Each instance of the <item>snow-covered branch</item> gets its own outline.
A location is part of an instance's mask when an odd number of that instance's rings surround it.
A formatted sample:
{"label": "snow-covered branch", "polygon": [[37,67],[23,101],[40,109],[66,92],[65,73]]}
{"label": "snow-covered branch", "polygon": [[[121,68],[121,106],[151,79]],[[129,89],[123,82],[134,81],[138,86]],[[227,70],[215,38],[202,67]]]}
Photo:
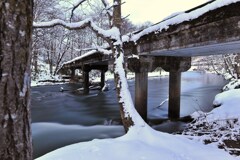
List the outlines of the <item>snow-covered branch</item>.
{"label": "snow-covered branch", "polygon": [[33,25],[34,28],[49,28],[59,25],[71,30],[83,29],[83,28],[87,27],[92,20],[91,18],[88,18],[84,20],[79,22],[68,23],[64,21],[59,19],[55,19],[50,21],[44,22],[34,22]]}
{"label": "snow-covered branch", "polygon": [[91,18],[88,18],[82,21],[78,22],[76,22],[68,23],[64,21],[59,19],[55,19],[47,22],[34,22],[33,25],[34,28],[49,28],[60,25],[70,30],[74,30],[83,29],[87,27],[91,28],[97,35],[109,42],[111,40],[115,41],[119,41],[120,34],[119,30],[115,27],[110,28],[112,29],[106,30],[105,30],[99,27],[95,24]]}

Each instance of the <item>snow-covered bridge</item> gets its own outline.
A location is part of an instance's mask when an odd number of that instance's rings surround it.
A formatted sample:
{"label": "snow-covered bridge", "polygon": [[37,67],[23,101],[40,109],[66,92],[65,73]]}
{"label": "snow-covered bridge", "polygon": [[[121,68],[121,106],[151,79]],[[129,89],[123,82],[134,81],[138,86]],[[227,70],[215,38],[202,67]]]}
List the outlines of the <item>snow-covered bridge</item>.
{"label": "snow-covered bridge", "polygon": [[[154,70],[157,67],[161,67],[170,73],[169,98],[169,118],[179,118],[180,110],[180,98],[181,72],[186,71],[191,67],[191,56],[202,56],[218,54],[240,53],[240,0],[212,0],[202,5],[187,11],[170,16],[161,22],[143,30],[128,34],[122,37],[124,44],[124,52],[128,65],[129,69],[135,72],[135,87],[135,104],[136,108],[142,117],[146,120],[147,118],[147,72]],[[85,84],[86,92],[88,92],[88,74],[91,69],[99,69],[103,71],[102,80],[108,65],[112,62],[113,57],[109,51],[101,49],[97,49],[63,64],[62,69],[70,69],[74,70],[80,68],[84,71],[85,77]]]}

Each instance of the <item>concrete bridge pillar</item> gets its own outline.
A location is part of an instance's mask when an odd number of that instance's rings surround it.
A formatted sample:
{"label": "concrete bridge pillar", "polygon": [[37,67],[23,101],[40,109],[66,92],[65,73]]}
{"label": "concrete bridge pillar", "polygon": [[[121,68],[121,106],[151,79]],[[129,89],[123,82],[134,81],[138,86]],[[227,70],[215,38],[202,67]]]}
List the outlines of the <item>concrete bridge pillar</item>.
{"label": "concrete bridge pillar", "polygon": [[105,84],[105,71],[103,70],[101,70],[101,80],[100,84],[101,88],[103,88]]}
{"label": "concrete bridge pillar", "polygon": [[181,72],[170,72],[169,77],[169,100],[168,113],[168,117],[171,119],[175,119],[180,118],[180,103],[181,87]]}
{"label": "concrete bridge pillar", "polygon": [[105,83],[105,72],[107,72],[108,68],[108,66],[104,66],[102,67],[101,68],[101,82],[100,83],[101,89],[104,87]]}
{"label": "concrete bridge pillar", "polygon": [[75,76],[75,70],[77,69],[74,68],[69,69],[71,70],[70,81],[72,81],[73,83]]}
{"label": "concrete bridge pillar", "polygon": [[168,116],[169,118],[174,120],[180,118],[180,104],[181,86],[181,72],[187,71],[191,66],[191,57],[163,57],[161,61],[162,64],[161,65],[164,70],[170,72],[169,79],[169,97]]}
{"label": "concrete bridge pillar", "polygon": [[84,88],[83,92],[84,94],[88,94],[89,92],[89,71],[83,71],[83,88]]}
{"label": "concrete bridge pillar", "polygon": [[147,113],[148,91],[148,72],[143,71],[141,72],[135,72],[135,107],[138,112],[142,118],[146,121],[147,121]]}
{"label": "concrete bridge pillar", "polygon": [[94,69],[96,70],[100,70],[101,72],[101,80],[100,84],[101,88],[103,88],[105,84],[105,73],[108,69],[108,65],[84,65],[82,69],[83,71],[83,82],[84,94],[88,94],[89,92],[89,72]]}
{"label": "concrete bridge pillar", "polygon": [[153,71],[155,68],[153,64],[153,60],[150,58],[142,57],[140,58],[129,58],[128,61],[128,69],[133,72],[135,72],[135,107],[137,111],[143,119],[144,120],[147,122],[147,112],[148,94],[148,72]]}
{"label": "concrete bridge pillar", "polygon": [[83,93],[85,94],[89,94],[89,73],[91,70],[88,66],[84,66],[83,69]]}

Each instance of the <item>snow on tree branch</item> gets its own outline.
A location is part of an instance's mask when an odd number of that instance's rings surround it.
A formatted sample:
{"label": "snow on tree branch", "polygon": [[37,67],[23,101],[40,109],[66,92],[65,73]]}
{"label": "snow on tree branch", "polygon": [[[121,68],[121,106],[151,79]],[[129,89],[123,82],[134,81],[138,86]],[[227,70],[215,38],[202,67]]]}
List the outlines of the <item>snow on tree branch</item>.
{"label": "snow on tree branch", "polygon": [[118,29],[115,27],[110,28],[112,29],[106,30],[105,30],[99,27],[95,24],[91,18],[88,18],[84,20],[79,22],[74,22],[68,23],[64,21],[59,19],[55,19],[47,22],[34,22],[33,25],[34,28],[49,28],[60,25],[70,30],[75,30],[82,29],[88,27],[92,29],[96,34],[107,41],[112,40],[116,41],[114,42],[119,42],[120,33]]}
{"label": "snow on tree branch", "polygon": [[82,29],[88,26],[91,20],[92,22],[92,19],[90,18],[88,18],[82,21],[78,22],[76,22],[68,23],[64,21],[59,19],[55,19],[50,21],[44,22],[34,22],[33,25],[34,28],[50,28],[55,26],[60,25],[68,29],[73,30]]}

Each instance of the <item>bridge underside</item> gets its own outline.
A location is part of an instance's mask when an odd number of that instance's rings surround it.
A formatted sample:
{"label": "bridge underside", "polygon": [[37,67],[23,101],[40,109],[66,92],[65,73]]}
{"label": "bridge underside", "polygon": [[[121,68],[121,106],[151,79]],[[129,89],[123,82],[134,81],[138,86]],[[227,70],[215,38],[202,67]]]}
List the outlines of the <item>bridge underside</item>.
{"label": "bridge underside", "polygon": [[240,40],[238,41],[228,42],[224,43],[220,43],[209,45],[207,45],[195,47],[182,48],[166,50],[156,50],[147,52],[143,52],[138,55],[147,56],[168,56],[187,57],[202,56],[215,55],[219,55],[236,53],[240,53]]}

